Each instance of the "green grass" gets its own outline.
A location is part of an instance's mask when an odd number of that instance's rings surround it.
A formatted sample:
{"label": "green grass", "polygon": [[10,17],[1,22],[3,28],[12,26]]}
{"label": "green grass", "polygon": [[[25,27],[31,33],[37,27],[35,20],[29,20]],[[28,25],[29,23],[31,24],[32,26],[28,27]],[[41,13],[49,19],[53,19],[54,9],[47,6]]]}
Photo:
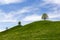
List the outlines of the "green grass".
{"label": "green grass", "polygon": [[24,26],[16,26],[10,29],[0,33],[0,40],[60,40],[60,21],[54,21],[56,22],[50,21],[38,21],[31,23]]}

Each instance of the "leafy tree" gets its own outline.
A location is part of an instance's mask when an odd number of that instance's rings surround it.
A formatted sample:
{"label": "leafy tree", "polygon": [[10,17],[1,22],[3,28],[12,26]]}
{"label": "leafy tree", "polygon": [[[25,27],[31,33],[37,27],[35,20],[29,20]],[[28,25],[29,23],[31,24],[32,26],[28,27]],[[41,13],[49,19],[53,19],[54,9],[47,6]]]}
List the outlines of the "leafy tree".
{"label": "leafy tree", "polygon": [[8,27],[6,27],[6,30],[8,30]]}
{"label": "leafy tree", "polygon": [[21,22],[19,20],[18,25],[21,25]]}
{"label": "leafy tree", "polygon": [[43,21],[44,20],[48,19],[48,16],[45,12],[42,16]]}

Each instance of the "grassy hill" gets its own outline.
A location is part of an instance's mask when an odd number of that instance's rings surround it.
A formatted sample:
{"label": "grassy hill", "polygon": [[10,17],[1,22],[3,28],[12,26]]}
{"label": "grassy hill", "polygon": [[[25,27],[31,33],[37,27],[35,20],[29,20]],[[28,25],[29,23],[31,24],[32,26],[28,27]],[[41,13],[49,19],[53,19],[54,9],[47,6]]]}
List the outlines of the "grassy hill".
{"label": "grassy hill", "polygon": [[18,25],[10,29],[0,33],[0,40],[60,40],[60,21],[54,21],[56,22],[50,21],[37,21],[32,23],[31,23],[24,26],[18,26]]}

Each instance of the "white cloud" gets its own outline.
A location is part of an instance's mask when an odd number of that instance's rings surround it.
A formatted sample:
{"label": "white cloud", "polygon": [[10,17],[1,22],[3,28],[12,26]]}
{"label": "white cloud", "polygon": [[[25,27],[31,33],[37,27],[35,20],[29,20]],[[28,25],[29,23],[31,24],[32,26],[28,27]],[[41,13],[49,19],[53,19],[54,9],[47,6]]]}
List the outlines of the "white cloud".
{"label": "white cloud", "polygon": [[[48,8],[48,10],[49,10],[51,11],[47,12],[49,16],[49,20],[50,18],[51,20],[55,18],[58,18],[60,17],[60,8],[59,10],[60,6],[60,0],[43,0],[45,4],[43,4],[43,5],[52,4],[50,5],[55,5],[57,6],[52,6],[52,8]],[[45,7],[47,8],[47,6]],[[57,20],[59,19],[55,19]],[[44,6],[42,6],[42,7],[43,7]]]}
{"label": "white cloud", "polygon": [[[23,22],[27,22],[27,24],[31,22],[36,21],[43,20],[41,18],[41,14],[40,16],[33,14],[34,15],[27,16],[21,21]],[[48,13],[49,19],[53,20],[54,18],[59,18],[60,16],[60,14],[53,13],[53,14],[50,13],[49,15]],[[59,19],[55,19],[57,20]]]}
{"label": "white cloud", "polygon": [[32,10],[31,7],[25,7],[21,9],[17,11],[16,10],[17,14],[27,13],[25,12],[30,12]]}
{"label": "white cloud", "polygon": [[[50,11],[49,13],[48,11],[49,18],[58,18],[60,17],[60,11],[59,6],[57,6],[52,8],[51,7],[52,12]],[[55,19],[57,20],[59,19]]]}
{"label": "white cloud", "polygon": [[[25,7],[21,9],[16,11],[13,11],[7,14],[5,12],[2,11],[0,12],[1,14],[0,15],[3,15],[2,17],[0,16],[1,21],[0,22],[15,22],[18,21],[17,18],[19,18],[19,17],[14,18],[15,15],[20,15],[21,16],[21,14],[28,12],[28,13],[35,10],[38,10],[38,7],[36,8],[32,6],[32,7],[29,6],[29,7]],[[37,20],[41,20],[41,16],[38,16],[38,15],[31,15],[31,16],[28,16],[24,18],[23,21],[37,21]],[[52,14],[49,14],[49,18],[55,18],[55,17],[60,17],[60,14],[57,14],[57,15],[54,14],[56,13],[57,10],[57,7],[56,8],[53,8],[54,11],[53,11],[53,15]],[[40,6],[43,7],[44,5],[48,4],[48,2],[47,3],[43,3],[43,5]],[[59,15],[59,16],[56,16]],[[36,13],[37,13],[37,12]],[[52,13],[52,12],[51,12]],[[58,12],[57,12],[58,13]],[[53,15],[54,15],[54,16]]]}
{"label": "white cloud", "polygon": [[16,22],[18,20],[14,19],[13,20],[13,15],[9,13],[9,14],[4,13],[6,12],[0,11],[0,22]]}
{"label": "white cloud", "polygon": [[52,18],[59,18],[60,16],[60,14],[49,14],[49,19]]}
{"label": "white cloud", "polygon": [[2,14],[1,12],[0,16],[1,14],[0,18],[0,22],[16,22],[17,20],[18,19],[13,19],[13,16],[12,15]]}
{"label": "white cloud", "polygon": [[[60,12],[56,11],[58,12],[55,11],[53,12],[52,12],[48,14],[50,19],[52,18],[59,18],[60,16]],[[58,20],[59,19],[57,19],[57,20]]]}
{"label": "white cloud", "polygon": [[7,19],[9,20],[5,19],[4,20],[0,20],[0,22],[17,22],[17,20]]}
{"label": "white cloud", "polygon": [[[43,20],[41,18],[41,14],[40,16],[33,14],[34,15],[27,16],[21,21],[26,22],[27,22],[27,24],[31,22],[36,21]],[[54,18],[59,18],[60,16],[60,14],[54,13],[53,14],[49,13],[48,12],[49,19],[53,20]],[[55,19],[57,20],[59,19]]]}
{"label": "white cloud", "polygon": [[49,3],[60,4],[60,0],[44,0],[44,1]]}
{"label": "white cloud", "polygon": [[22,20],[24,21],[34,21],[41,20],[41,16],[40,16],[33,14],[34,15],[27,16]]}
{"label": "white cloud", "polygon": [[0,4],[5,4],[16,3],[20,2],[20,3],[24,1],[25,0],[0,0]]}
{"label": "white cloud", "polygon": [[[25,7],[19,10],[15,11],[14,11],[7,13],[3,12],[5,11],[0,10],[0,22],[17,22],[18,20],[16,19],[22,16],[21,14],[29,12],[31,12],[32,8],[31,10],[31,7]],[[17,15],[17,16],[16,17],[16,15]],[[21,16],[18,16],[19,15]]]}

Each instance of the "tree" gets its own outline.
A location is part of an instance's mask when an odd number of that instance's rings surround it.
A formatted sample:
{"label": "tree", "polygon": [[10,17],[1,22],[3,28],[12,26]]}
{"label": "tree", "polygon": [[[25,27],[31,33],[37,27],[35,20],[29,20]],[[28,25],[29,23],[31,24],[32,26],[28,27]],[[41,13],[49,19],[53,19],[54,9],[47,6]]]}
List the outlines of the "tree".
{"label": "tree", "polygon": [[21,25],[21,22],[19,20],[18,25]]}
{"label": "tree", "polygon": [[8,27],[6,27],[6,30],[8,30]]}
{"label": "tree", "polygon": [[43,21],[44,20],[48,19],[48,16],[45,12],[42,16]]}

